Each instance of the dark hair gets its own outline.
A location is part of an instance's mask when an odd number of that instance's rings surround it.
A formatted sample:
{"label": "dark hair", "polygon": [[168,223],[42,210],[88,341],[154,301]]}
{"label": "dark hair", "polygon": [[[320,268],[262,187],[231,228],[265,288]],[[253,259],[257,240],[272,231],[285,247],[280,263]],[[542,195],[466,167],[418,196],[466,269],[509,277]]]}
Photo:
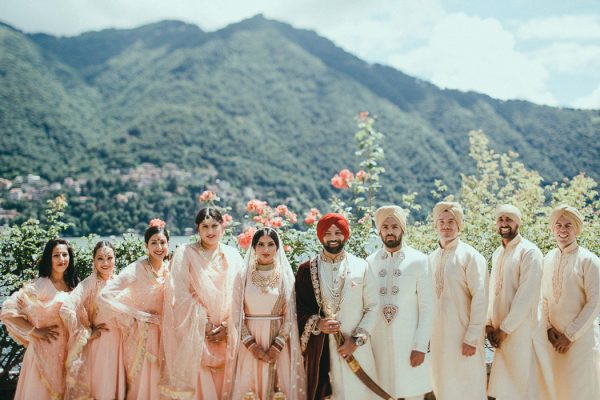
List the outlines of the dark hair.
{"label": "dark hair", "polygon": [[52,271],[52,252],[57,245],[66,245],[69,256],[69,263],[67,269],[65,270],[63,279],[70,289],[74,289],[79,282],[75,269],[74,262],[74,252],[72,246],[67,240],[58,238],[59,239],[52,239],[47,242],[44,248],[41,258],[39,259],[38,266],[39,276],[50,278]]}
{"label": "dark hair", "polygon": [[211,207],[206,207],[201,209],[197,214],[195,219],[196,229],[197,230],[199,225],[205,220],[210,219],[215,219],[218,223],[223,223],[223,218],[221,212],[217,208]]}
{"label": "dark hair", "polygon": [[280,245],[278,236],[276,232],[273,228],[268,227],[264,227],[259,229],[254,233],[254,234],[252,238],[251,247],[255,249],[261,237],[266,236],[268,236],[272,238],[278,250]]}
{"label": "dark hair", "polygon": [[107,247],[113,250],[113,254],[117,255],[116,254],[116,251],[113,245],[110,241],[102,240],[98,242],[97,243],[93,249],[92,258],[96,258],[95,257],[99,249],[100,250],[102,248]]}
{"label": "dark hair", "polygon": [[160,233],[164,234],[168,242],[169,238],[169,233],[164,226],[158,226],[154,225],[147,228],[144,234],[144,240],[147,245],[149,241],[152,236],[156,234]]}

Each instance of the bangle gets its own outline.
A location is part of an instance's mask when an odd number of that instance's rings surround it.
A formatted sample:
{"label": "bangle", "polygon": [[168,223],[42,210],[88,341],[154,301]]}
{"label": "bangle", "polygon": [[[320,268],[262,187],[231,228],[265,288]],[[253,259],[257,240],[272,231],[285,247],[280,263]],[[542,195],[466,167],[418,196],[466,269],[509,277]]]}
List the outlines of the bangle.
{"label": "bangle", "polygon": [[278,352],[281,352],[283,350],[283,346],[279,342],[275,341],[271,346],[273,348]]}
{"label": "bangle", "polygon": [[249,340],[247,340],[243,342],[244,346],[249,350],[255,345],[257,344],[255,339],[253,337]]}

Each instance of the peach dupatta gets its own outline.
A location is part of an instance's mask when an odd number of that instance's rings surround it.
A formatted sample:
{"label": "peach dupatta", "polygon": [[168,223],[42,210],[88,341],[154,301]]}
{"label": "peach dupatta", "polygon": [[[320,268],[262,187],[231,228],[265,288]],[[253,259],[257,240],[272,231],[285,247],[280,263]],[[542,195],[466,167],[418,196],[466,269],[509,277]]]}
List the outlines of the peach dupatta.
{"label": "peach dupatta", "polygon": [[127,399],[159,399],[160,359],[160,338],[164,283],[168,275],[168,269],[165,262],[159,273],[154,272],[145,256],[126,267],[113,279],[109,281],[101,292],[99,299],[99,307],[106,307],[107,313],[110,309],[110,316],[115,318],[123,334],[124,363],[127,380]]}
{"label": "peach dupatta", "polygon": [[[60,314],[69,332],[68,354],[66,364],[66,399],[96,399],[101,400],[124,399],[126,387],[121,333],[114,318],[110,318],[106,312],[102,312],[105,307],[98,307],[98,296],[107,283],[93,272],[90,276],[83,280],[75,289],[61,307]],[[97,325],[104,323],[109,330],[102,332],[100,337],[92,341],[89,340],[93,325]]]}
{"label": "peach dupatta", "polygon": [[[37,399],[62,399],[65,391],[64,379],[65,375],[64,367],[67,350],[68,333],[59,316],[59,311],[62,304],[68,297],[68,293],[56,290],[49,278],[39,278],[25,284],[23,288],[13,294],[4,302],[0,316],[8,331],[15,341],[27,347],[16,392],[15,399],[29,399],[33,396]],[[24,318],[37,328],[57,325],[59,334],[57,339],[49,343],[31,337],[13,320],[17,318]]]}

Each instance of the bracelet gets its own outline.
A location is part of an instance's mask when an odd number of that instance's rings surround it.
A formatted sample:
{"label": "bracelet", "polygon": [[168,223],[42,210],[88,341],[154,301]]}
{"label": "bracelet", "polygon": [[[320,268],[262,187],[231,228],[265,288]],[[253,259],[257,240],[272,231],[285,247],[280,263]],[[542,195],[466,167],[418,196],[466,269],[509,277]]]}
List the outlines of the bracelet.
{"label": "bracelet", "polygon": [[314,325],[311,333],[314,335],[320,335],[321,333],[322,332],[318,329],[318,325],[321,320],[321,318],[315,315],[316,316],[310,317],[312,318],[308,321],[311,322],[311,319]]}

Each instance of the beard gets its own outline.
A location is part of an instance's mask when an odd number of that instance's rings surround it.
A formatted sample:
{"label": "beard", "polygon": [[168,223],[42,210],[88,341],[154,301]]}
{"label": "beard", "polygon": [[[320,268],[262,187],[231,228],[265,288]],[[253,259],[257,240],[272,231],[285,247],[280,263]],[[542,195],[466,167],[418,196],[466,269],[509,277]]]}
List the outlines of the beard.
{"label": "beard", "polygon": [[517,235],[518,233],[518,225],[513,231],[511,227],[508,227],[508,231],[502,233],[499,227],[498,232],[503,239],[513,240]]}
{"label": "beard", "polygon": [[381,238],[386,248],[394,249],[402,245],[402,235],[397,236],[393,235],[388,235],[384,237],[380,235]]}
{"label": "beard", "polygon": [[329,241],[323,244],[324,249],[329,253],[332,254],[338,254],[342,252],[345,244],[345,242],[339,241]]}

